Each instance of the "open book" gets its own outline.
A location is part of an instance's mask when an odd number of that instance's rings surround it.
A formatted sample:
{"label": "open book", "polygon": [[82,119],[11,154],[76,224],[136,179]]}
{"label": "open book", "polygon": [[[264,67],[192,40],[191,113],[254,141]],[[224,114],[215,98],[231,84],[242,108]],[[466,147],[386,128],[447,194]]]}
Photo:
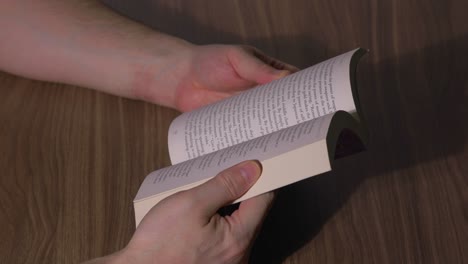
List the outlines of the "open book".
{"label": "open book", "polygon": [[161,200],[170,195],[199,185],[213,177],[223,170],[245,160],[259,160],[263,168],[262,175],[252,188],[235,202],[240,201],[331,170],[331,162],[336,158],[361,150],[367,139],[361,122],[357,92],[355,86],[355,73],[359,59],[367,52],[362,49],[356,49],[270,83],[258,86],[232,97],[181,115],[172,122],[168,134],[168,142],[171,161],[173,165],[150,173],[143,182],[134,200],[136,226],[151,208]]}

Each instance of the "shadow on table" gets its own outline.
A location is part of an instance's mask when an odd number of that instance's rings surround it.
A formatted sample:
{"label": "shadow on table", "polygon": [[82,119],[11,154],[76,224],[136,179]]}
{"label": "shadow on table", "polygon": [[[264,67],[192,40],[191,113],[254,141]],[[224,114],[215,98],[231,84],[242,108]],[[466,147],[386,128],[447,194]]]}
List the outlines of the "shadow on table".
{"label": "shadow on table", "polygon": [[374,177],[413,166],[417,164],[446,157],[463,151],[467,135],[468,97],[468,37],[464,37],[397,57],[389,58],[375,64],[363,63],[359,76],[361,98],[371,138],[368,151],[336,161],[332,172],[300,182],[282,189],[279,193],[276,201],[255,244],[251,259],[253,263],[280,263],[287,257],[311,240],[331,216],[343,205],[359,184],[367,178]]}
{"label": "shadow on table", "polygon": [[[467,117],[468,36],[439,43],[403,54],[385,56],[371,52],[361,64],[358,75],[360,97],[371,138],[368,151],[336,161],[333,171],[281,189],[275,203],[253,248],[251,259],[253,263],[280,263],[288,256],[303,246],[313,238],[332,215],[339,210],[354,191],[365,179],[382,175],[460,152],[465,144],[467,132],[466,117]],[[210,27],[199,23],[186,14],[174,14],[174,10],[146,2],[148,6],[130,7],[125,13],[150,26],[200,44],[217,42],[228,43],[243,43],[242,38],[233,34],[218,31]],[[267,39],[248,39],[247,44],[253,45],[276,57],[300,67],[305,67],[340,53],[332,53],[310,36],[282,37],[274,36]],[[120,1],[121,6],[116,8],[122,10],[128,2]],[[378,59],[370,59],[374,56]]]}

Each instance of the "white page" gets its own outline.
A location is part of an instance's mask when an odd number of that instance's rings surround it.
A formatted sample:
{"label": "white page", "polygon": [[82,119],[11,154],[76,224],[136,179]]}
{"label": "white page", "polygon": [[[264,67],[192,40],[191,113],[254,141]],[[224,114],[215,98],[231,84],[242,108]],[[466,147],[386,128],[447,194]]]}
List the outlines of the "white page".
{"label": "white page", "polygon": [[135,201],[141,200],[165,192],[170,191],[175,188],[190,184],[213,177],[223,170],[243,161],[248,160],[256,160],[263,161],[315,142],[325,139],[328,131],[333,114],[328,115],[306,122],[260,137],[193,159],[168,167],[153,172],[146,177],[136,196]]}
{"label": "white page", "polygon": [[169,150],[172,163],[174,164],[225,148],[288,127],[340,110],[351,112],[355,110],[350,81],[350,63],[354,50],[331,59],[276,81],[255,88],[214,104],[183,114],[175,119],[170,126],[168,138]]}

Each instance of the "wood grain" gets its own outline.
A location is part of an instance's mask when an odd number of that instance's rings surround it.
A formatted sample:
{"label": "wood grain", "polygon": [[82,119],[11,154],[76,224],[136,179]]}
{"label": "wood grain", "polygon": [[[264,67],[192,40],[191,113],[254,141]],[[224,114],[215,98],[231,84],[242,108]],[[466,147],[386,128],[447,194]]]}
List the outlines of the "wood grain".
{"label": "wood grain", "polygon": [[[282,60],[304,67],[359,46],[372,50],[359,66],[358,79],[361,102],[372,137],[369,150],[361,154],[337,161],[333,172],[284,188],[280,193],[253,250],[252,263],[468,263],[468,219],[468,44],[467,1],[375,0],[340,1],[336,0],[248,1],[139,1],[107,0],[116,10],[155,28],[199,44],[220,43],[243,43],[253,45]],[[144,176],[151,171],[169,164],[166,142],[167,129],[176,112],[157,106],[107,95],[83,88],[33,81],[0,72],[0,263],[74,263],[113,252],[126,244],[134,231],[132,200]]]}

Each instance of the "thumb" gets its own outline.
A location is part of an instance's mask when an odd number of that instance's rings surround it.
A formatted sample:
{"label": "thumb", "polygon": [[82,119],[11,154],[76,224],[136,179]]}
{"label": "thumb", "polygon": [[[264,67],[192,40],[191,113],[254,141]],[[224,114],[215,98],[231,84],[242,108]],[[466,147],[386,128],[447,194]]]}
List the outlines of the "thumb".
{"label": "thumb", "polygon": [[245,47],[245,49],[238,50],[238,52],[232,53],[230,60],[239,76],[247,80],[262,84],[284,77],[298,70],[294,67],[280,61],[272,58],[264,54],[258,50],[252,47]]}
{"label": "thumb", "polygon": [[210,218],[222,207],[242,196],[246,192],[247,192],[260,176],[261,172],[261,167],[259,163],[255,161],[245,161],[223,171],[216,176],[205,183],[196,187],[191,190],[193,197],[198,204],[200,209],[201,217],[206,218]]}

